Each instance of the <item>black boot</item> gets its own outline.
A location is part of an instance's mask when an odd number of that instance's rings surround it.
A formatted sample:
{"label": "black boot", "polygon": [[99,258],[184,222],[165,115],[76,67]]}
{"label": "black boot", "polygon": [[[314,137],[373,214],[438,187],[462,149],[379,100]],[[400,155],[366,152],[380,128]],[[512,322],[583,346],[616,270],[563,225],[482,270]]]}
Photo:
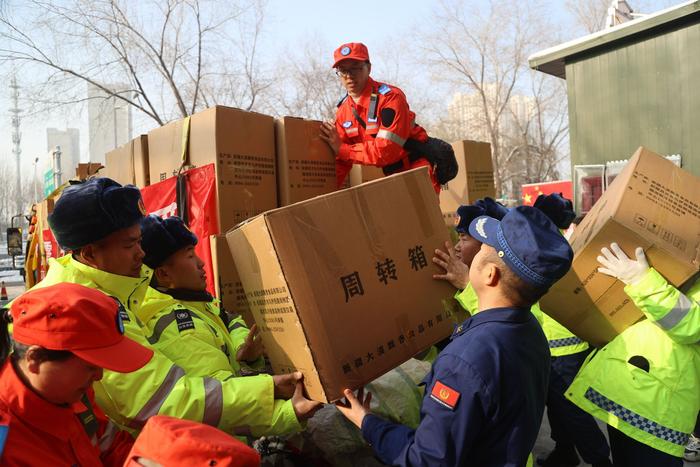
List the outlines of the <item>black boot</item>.
{"label": "black boot", "polygon": [[569,448],[562,447],[557,445],[552,452],[549,453],[546,458],[538,458],[536,463],[540,466],[545,467],[574,467],[579,465],[580,461],[579,457],[573,447]]}

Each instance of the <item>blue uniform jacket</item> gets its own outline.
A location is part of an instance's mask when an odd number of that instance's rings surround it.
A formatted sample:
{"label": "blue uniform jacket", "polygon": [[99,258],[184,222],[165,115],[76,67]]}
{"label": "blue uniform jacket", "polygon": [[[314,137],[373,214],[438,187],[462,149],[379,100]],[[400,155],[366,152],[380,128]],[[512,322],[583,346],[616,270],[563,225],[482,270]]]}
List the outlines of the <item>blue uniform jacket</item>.
{"label": "blue uniform jacket", "polygon": [[426,390],[421,410],[421,422],[416,430],[384,420],[374,415],[365,416],[362,425],[362,433],[383,462],[394,465],[409,466],[524,466],[537,437],[544,410],[550,365],[550,352],[543,331],[529,309],[497,308],[478,313],[457,327],[450,343],[439,355],[425,380]]}

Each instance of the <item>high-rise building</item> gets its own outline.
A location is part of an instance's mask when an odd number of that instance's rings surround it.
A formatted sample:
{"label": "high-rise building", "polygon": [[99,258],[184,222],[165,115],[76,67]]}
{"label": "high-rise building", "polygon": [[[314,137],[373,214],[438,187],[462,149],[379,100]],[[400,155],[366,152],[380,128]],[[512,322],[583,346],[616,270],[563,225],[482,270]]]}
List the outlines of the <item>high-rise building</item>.
{"label": "high-rise building", "polygon": [[65,130],[61,130],[54,128],[47,128],[47,155],[43,163],[43,171],[36,176],[42,177],[45,172],[50,169],[54,169],[52,158],[50,157],[56,146],[60,146],[61,155],[60,160],[60,169],[61,175],[59,184],[64,183],[75,176],[75,169],[80,161],[80,145],[79,130],[75,128],[68,128]]}
{"label": "high-rise building", "polygon": [[[131,106],[122,100],[109,95],[96,86],[88,85],[89,150],[89,162],[96,162],[105,163],[105,154],[115,148],[129,141],[132,137],[132,125]],[[114,89],[116,93],[128,88],[128,85],[108,85],[109,89]]]}
{"label": "high-rise building", "polygon": [[[456,93],[448,106],[448,112],[449,118],[459,139],[468,139],[488,142],[490,138],[481,93],[473,92],[471,93]],[[508,106],[500,117],[499,130],[502,135],[515,139],[535,113],[535,103],[533,97],[520,95],[511,95]],[[485,98],[490,109],[498,108],[497,97],[497,87],[493,84],[485,84],[484,89]]]}

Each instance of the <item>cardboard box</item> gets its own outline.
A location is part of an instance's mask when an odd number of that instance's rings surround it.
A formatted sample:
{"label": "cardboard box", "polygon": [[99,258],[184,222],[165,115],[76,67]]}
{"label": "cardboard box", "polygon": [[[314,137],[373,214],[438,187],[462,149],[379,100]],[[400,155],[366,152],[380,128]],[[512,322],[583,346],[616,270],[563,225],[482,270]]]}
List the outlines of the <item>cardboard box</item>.
{"label": "cardboard box", "polygon": [[133,166],[134,168],[134,184],[140,188],[150,185],[149,154],[148,140],[147,135],[140,135],[132,141]]}
{"label": "cardboard box", "polygon": [[[148,140],[149,158],[148,162],[150,178],[152,183],[159,182],[176,175],[182,164],[183,151],[185,151],[185,156],[188,148],[187,141],[187,137],[183,138],[184,119],[180,119],[169,123],[153,130],[148,133]],[[189,131],[189,123],[187,129]]]}
{"label": "cardboard box", "polygon": [[596,259],[602,247],[616,241],[627,255],[634,259],[634,249],[639,246],[643,247],[651,266],[658,270],[672,285],[679,286],[697,273],[700,267],[700,194],[697,189],[700,185],[700,179],[647,149],[641,147],[575,230],[570,240],[575,254],[572,268],[567,275],[554,285],[540,303],[542,309],[581,338],[599,346],[605,344],[625,329],[645,317],[624,292],[622,282],[597,271],[599,265]]}
{"label": "cardboard box", "polygon": [[312,399],[330,401],[340,398],[344,388],[357,388],[385,373],[450,334],[453,328],[452,285],[431,278],[437,269],[431,262],[432,252],[449,238],[424,167],[264,213],[225,234],[266,349],[276,374],[298,370],[304,373],[306,387]]}
{"label": "cardboard box", "polygon": [[284,117],[275,121],[279,206],[284,206],[335,191],[337,187],[335,167],[335,158],[330,148],[320,137],[320,121],[291,117]]}
{"label": "cardboard box", "polygon": [[477,200],[488,196],[494,198],[496,196],[490,143],[466,140],[452,143],[459,167],[459,171],[455,178],[447,183],[440,192],[440,207],[447,225],[454,225],[457,208],[461,205],[473,203]]}
{"label": "cardboard box", "polygon": [[367,182],[385,177],[385,176],[381,168],[374,166],[361,165],[357,164],[352,166],[352,168],[348,178],[350,182],[350,186],[356,186]]}
{"label": "cardboard box", "polygon": [[129,184],[133,184],[133,156],[131,150],[131,141],[108,152],[105,156],[105,167],[100,174],[111,179],[123,185]]}
{"label": "cardboard box", "polygon": [[142,188],[150,184],[149,176],[148,157],[148,141],[146,135],[142,135],[107,153],[105,157],[105,169],[102,170],[101,174],[114,180],[123,185],[130,184],[135,185]]}
{"label": "cardboard box", "polygon": [[[76,169],[76,176],[79,180],[84,181],[90,177],[98,174],[103,177],[104,166],[100,163],[87,162],[89,163],[79,163]],[[101,170],[102,168],[102,172],[98,172]]]}
{"label": "cardboard box", "polygon": [[212,261],[212,266],[216,277],[214,281],[215,287],[215,295],[221,302],[222,307],[230,314],[240,314],[244,319],[250,328],[255,322],[252,317],[249,304],[229,248],[224,235],[212,235],[210,238]]}
{"label": "cardboard box", "polygon": [[185,166],[201,167],[208,164],[215,164],[219,232],[224,232],[240,222],[265,211],[277,207],[277,189],[275,159],[274,118],[266,115],[217,105],[189,117],[189,125],[185,126],[185,120],[170,123],[149,133],[149,165],[154,182],[177,175],[182,160],[183,148],[186,149]]}

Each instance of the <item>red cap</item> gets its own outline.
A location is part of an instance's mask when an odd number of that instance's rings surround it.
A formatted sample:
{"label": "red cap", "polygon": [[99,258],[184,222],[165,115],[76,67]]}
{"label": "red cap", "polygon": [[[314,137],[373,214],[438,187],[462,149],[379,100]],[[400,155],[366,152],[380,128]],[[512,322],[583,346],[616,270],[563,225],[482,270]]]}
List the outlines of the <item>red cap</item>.
{"label": "red cap", "polygon": [[152,357],[153,351],[124,336],[124,327],[116,300],[97,290],[73,283],[62,283],[51,286],[33,289],[23,294],[13,301],[11,308],[14,340],[27,345],[37,345],[52,350],[65,350],[94,365],[110,370],[125,373],[134,371],[144,366]]}
{"label": "red cap", "polygon": [[369,56],[367,47],[361,43],[348,43],[342,45],[335,50],[334,55],[334,63],[332,68],[335,68],[342,61],[348,59],[362,61],[369,61]]}
{"label": "red cap", "polygon": [[256,451],[233,437],[216,428],[196,422],[161,415],[149,418],[129,453],[125,467],[139,465],[136,460],[143,457],[169,467],[188,466],[212,466],[221,467],[226,466],[247,467],[260,466],[260,456]]}

